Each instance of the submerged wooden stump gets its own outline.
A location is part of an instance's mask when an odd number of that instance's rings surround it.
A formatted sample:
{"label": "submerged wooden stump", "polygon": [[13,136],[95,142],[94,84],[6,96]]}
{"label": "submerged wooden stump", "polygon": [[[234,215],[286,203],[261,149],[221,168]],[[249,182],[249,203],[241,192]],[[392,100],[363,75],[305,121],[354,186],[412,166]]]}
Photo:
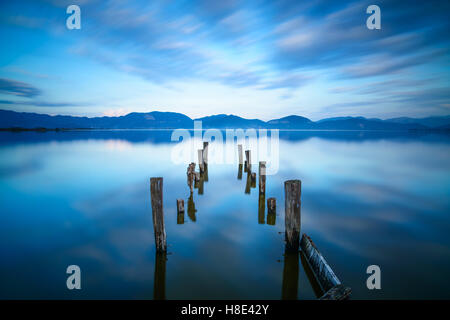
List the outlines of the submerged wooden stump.
{"label": "submerged wooden stump", "polygon": [[285,182],[285,229],[286,249],[294,251],[298,251],[299,247],[299,240],[301,220],[300,214],[301,197],[301,180],[289,180]]}
{"label": "submerged wooden stump", "polygon": [[156,250],[161,252],[167,250],[166,235],[164,223],[163,204],[163,178],[158,177],[158,178],[150,178],[151,190],[151,196],[152,214],[155,240]]}

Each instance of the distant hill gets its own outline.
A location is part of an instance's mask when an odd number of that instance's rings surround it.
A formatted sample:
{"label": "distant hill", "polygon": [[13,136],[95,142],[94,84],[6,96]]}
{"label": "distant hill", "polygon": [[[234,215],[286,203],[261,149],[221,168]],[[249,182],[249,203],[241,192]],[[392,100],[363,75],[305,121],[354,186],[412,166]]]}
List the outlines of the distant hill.
{"label": "distant hill", "polygon": [[247,119],[233,115],[218,114],[218,115],[209,116],[196,119],[194,120],[202,120],[202,128],[215,128],[219,129],[234,128],[266,128],[266,122],[256,119]]}
{"label": "distant hill", "polygon": [[429,127],[434,128],[443,126],[450,125],[450,115],[448,116],[435,117],[417,118],[413,118],[403,117],[388,119],[386,121],[394,122],[397,123],[410,124],[414,123],[423,125]]}
{"label": "distant hill", "polygon": [[[386,120],[376,119],[369,119],[362,117],[344,117],[328,118],[317,121],[312,121],[305,117],[294,115],[268,121],[264,121],[257,119],[247,119],[234,115],[219,114],[196,119],[201,120],[203,129],[212,128],[222,129],[231,128],[241,128],[246,129],[251,128],[315,130],[374,130],[397,131],[420,130],[450,130],[450,116],[423,118],[419,119],[409,118],[395,118]],[[114,117],[99,117],[53,116],[44,114],[32,113],[24,113],[4,110],[0,110],[0,128],[6,129],[13,128],[35,129],[40,128],[54,129],[58,128],[71,129],[170,129],[181,128],[192,129],[194,120],[184,114],[171,112],[160,112],[156,111],[145,113],[131,113],[124,116]]]}

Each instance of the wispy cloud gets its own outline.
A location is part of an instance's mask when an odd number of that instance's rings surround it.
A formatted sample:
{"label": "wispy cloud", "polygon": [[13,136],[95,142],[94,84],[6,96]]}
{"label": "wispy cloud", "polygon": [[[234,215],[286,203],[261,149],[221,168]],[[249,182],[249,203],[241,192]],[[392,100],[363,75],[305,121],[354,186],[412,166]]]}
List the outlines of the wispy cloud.
{"label": "wispy cloud", "polygon": [[41,91],[37,88],[29,84],[19,81],[8,79],[0,78],[0,93],[4,94],[8,94],[18,96],[25,97],[29,98],[37,96],[41,94]]}

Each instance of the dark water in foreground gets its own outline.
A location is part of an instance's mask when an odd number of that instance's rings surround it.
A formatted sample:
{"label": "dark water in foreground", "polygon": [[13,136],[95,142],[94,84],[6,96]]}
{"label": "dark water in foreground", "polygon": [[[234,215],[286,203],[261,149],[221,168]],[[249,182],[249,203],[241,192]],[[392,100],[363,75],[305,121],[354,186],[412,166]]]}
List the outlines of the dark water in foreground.
{"label": "dark water in foreground", "polygon": [[[186,184],[186,163],[174,164],[171,157],[170,133],[161,131],[101,131],[95,132],[0,133],[0,298],[99,298],[152,299],[155,294],[164,294],[169,299],[278,299],[292,296],[292,290],[283,289],[283,282],[296,286],[298,299],[315,299],[316,295],[300,258],[284,257],[284,200],[283,181],[291,179],[302,179],[302,232],[309,234],[343,283],[351,287],[354,299],[450,298],[450,138],[446,135],[355,132],[280,132],[278,173],[267,178],[267,197],[277,197],[277,214],[275,222],[258,211],[258,191],[254,188],[246,195],[246,174],[238,181],[238,166],[234,164],[209,164],[208,181],[203,184],[203,195],[194,190],[195,215],[186,213],[183,224],[177,224],[176,198],[184,198],[187,207],[189,190]],[[164,176],[164,209],[169,251],[165,265],[156,259],[150,206],[149,177]],[[66,287],[66,267],[73,264],[81,266],[82,290],[70,292]],[[366,267],[373,264],[381,267],[381,290],[371,291],[366,288]],[[154,293],[155,263],[163,268],[157,272],[158,292]]]}

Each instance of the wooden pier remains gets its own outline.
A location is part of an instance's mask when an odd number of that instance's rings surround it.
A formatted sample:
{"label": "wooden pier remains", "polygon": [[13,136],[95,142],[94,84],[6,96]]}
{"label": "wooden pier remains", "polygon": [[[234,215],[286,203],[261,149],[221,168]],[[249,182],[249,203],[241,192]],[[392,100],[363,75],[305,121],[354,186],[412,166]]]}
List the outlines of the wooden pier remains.
{"label": "wooden pier remains", "polygon": [[343,300],[349,298],[352,289],[344,286],[335,274],[323,256],[319,251],[309,236],[303,234],[301,241],[301,249],[318,283],[325,294],[319,299],[324,300]]}
{"label": "wooden pier remains", "polygon": [[203,161],[206,166],[208,163],[208,153],[209,143],[205,141],[203,143]]}
{"label": "wooden pier remains", "polygon": [[164,252],[167,250],[166,235],[164,223],[163,202],[163,178],[159,177],[155,177],[150,179],[152,214],[155,240],[156,250],[160,252]]}
{"label": "wooden pier remains", "polygon": [[289,180],[285,182],[285,234],[286,246],[287,250],[298,251],[299,247],[299,242],[301,219],[301,180]]}

